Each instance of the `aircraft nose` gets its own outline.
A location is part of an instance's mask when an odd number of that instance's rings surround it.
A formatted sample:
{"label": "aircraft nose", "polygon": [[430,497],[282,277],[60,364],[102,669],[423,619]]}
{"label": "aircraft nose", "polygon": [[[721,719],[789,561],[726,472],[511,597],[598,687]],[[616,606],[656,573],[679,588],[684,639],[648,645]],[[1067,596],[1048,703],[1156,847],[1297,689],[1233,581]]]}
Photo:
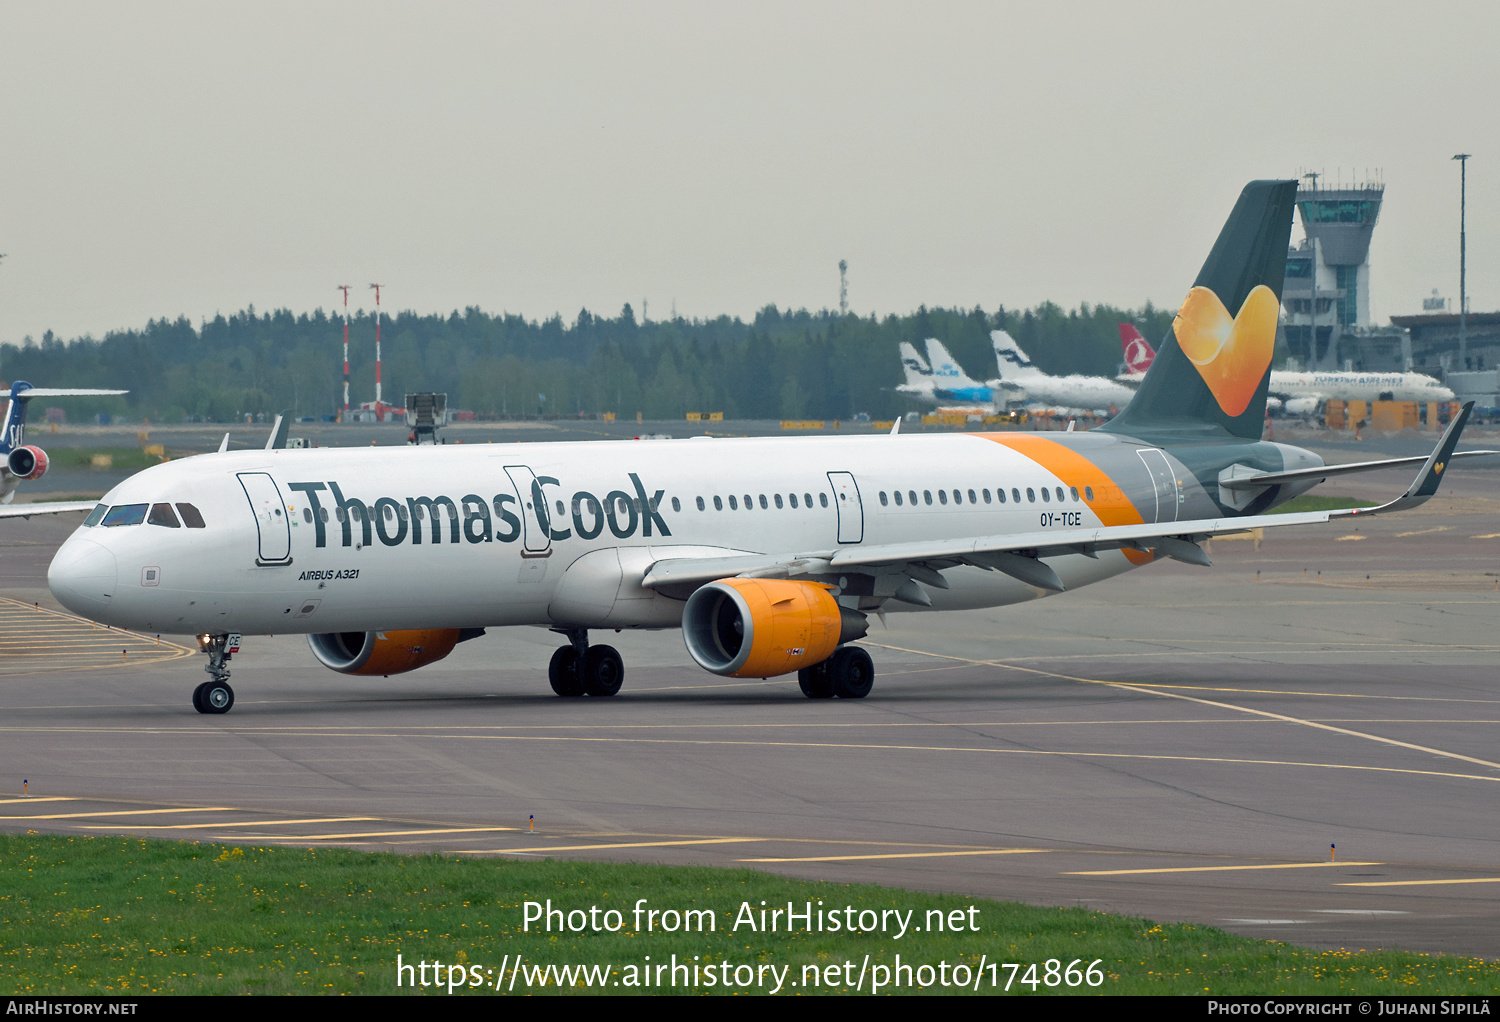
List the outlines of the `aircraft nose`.
{"label": "aircraft nose", "polygon": [[55,598],[66,607],[82,615],[91,617],[110,604],[117,584],[117,565],[113,553],[99,544],[87,539],[73,539],[63,545],[50,564],[48,571],[48,585]]}

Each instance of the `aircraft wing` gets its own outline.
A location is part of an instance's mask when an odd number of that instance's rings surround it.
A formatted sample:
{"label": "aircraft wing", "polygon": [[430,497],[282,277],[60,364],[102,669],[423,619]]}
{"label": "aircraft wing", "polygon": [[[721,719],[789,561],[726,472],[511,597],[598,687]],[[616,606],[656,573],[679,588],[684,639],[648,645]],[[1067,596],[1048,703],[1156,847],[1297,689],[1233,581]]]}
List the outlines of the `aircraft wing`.
{"label": "aircraft wing", "polygon": [[[1205,566],[1211,563],[1198,544],[1201,540],[1258,528],[1327,523],[1336,519],[1380,514],[1417,507],[1435,493],[1472,407],[1472,401],[1456,416],[1404,494],[1376,507],[1129,525],[1040,530],[1021,533],[877,545],[863,545],[779,556],[750,554],[725,557],[664,559],[650,566],[641,584],[648,588],[700,584],[726,577],[771,577],[814,576],[863,568],[868,574],[901,576],[941,588],[949,588],[940,569],[966,564],[1003,572],[1028,584],[1056,592],[1065,588],[1054,570],[1038,558],[1068,554],[1095,556],[1101,551],[1131,549]],[[928,600],[918,587],[912,586],[895,597],[920,604]]]}
{"label": "aircraft wing", "polygon": [[0,506],[0,518],[28,518],[33,516],[75,512],[87,512],[97,508],[99,501],[89,501],[57,502],[38,502]]}
{"label": "aircraft wing", "polygon": [[[30,388],[22,391],[25,398],[89,396],[107,396],[128,394],[128,390],[108,389],[45,388]],[[12,396],[11,389],[0,390],[0,398],[8,398]]]}

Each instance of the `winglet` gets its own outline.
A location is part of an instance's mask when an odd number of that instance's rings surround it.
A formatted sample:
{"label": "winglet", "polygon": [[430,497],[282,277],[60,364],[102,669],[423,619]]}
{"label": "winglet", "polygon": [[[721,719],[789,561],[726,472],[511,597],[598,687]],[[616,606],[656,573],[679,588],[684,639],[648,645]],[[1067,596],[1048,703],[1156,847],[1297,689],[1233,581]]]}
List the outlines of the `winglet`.
{"label": "winglet", "polygon": [[265,450],[280,450],[285,448],[290,424],[290,410],[286,410],[278,414],[274,422],[272,430],[266,444]]}
{"label": "winglet", "polygon": [[901,422],[901,418],[899,415],[895,420],[889,435],[891,436],[895,436],[899,434]]}
{"label": "winglet", "polygon": [[1474,404],[1471,400],[1463,404],[1458,415],[1454,417],[1405,494],[1386,504],[1375,508],[1350,510],[1349,517],[1359,514],[1382,513],[1419,506],[1436,493],[1443,474],[1449,463]]}
{"label": "winglet", "polygon": [[230,437],[230,433],[226,432],[218,448],[218,453],[225,453],[228,449]]}

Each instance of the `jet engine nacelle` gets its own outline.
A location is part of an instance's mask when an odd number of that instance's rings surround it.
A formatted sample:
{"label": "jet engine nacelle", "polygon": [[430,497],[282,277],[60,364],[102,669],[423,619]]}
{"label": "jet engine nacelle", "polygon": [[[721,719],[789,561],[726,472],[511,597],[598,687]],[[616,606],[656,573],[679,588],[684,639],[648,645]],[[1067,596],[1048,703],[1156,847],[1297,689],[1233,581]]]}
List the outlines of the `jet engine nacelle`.
{"label": "jet engine nacelle", "polygon": [[324,666],[344,674],[368,676],[385,676],[411,671],[442,659],[451,653],[461,636],[459,629],[424,629],[420,630],[403,630],[309,634],[308,640],[313,653]]}
{"label": "jet engine nacelle", "polygon": [[726,578],[700,587],[686,601],[681,626],[688,651],[698,665],[715,674],[734,677],[772,677],[816,665],[827,659],[840,644],[862,637],[867,632],[865,615],[839,606],[826,585],[802,581],[766,579]]}
{"label": "jet engine nacelle", "polygon": [[42,477],[47,470],[49,462],[46,453],[38,447],[21,446],[13,449],[8,456],[6,466],[10,474],[18,479],[33,480]]}
{"label": "jet engine nacelle", "polygon": [[1295,398],[1285,402],[1285,410],[1288,415],[1309,416],[1316,413],[1320,400],[1316,398]]}

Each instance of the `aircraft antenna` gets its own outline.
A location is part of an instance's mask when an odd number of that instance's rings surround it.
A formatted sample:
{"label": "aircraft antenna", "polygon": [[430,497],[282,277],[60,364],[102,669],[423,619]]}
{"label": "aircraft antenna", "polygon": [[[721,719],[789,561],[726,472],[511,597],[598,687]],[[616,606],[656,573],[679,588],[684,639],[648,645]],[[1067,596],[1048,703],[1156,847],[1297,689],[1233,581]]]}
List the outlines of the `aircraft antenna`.
{"label": "aircraft antenna", "polygon": [[348,342],[349,330],[348,307],[348,293],[351,286],[347,285],[340,285],[336,287],[343,292],[343,417],[347,419],[349,407],[349,373]]}

